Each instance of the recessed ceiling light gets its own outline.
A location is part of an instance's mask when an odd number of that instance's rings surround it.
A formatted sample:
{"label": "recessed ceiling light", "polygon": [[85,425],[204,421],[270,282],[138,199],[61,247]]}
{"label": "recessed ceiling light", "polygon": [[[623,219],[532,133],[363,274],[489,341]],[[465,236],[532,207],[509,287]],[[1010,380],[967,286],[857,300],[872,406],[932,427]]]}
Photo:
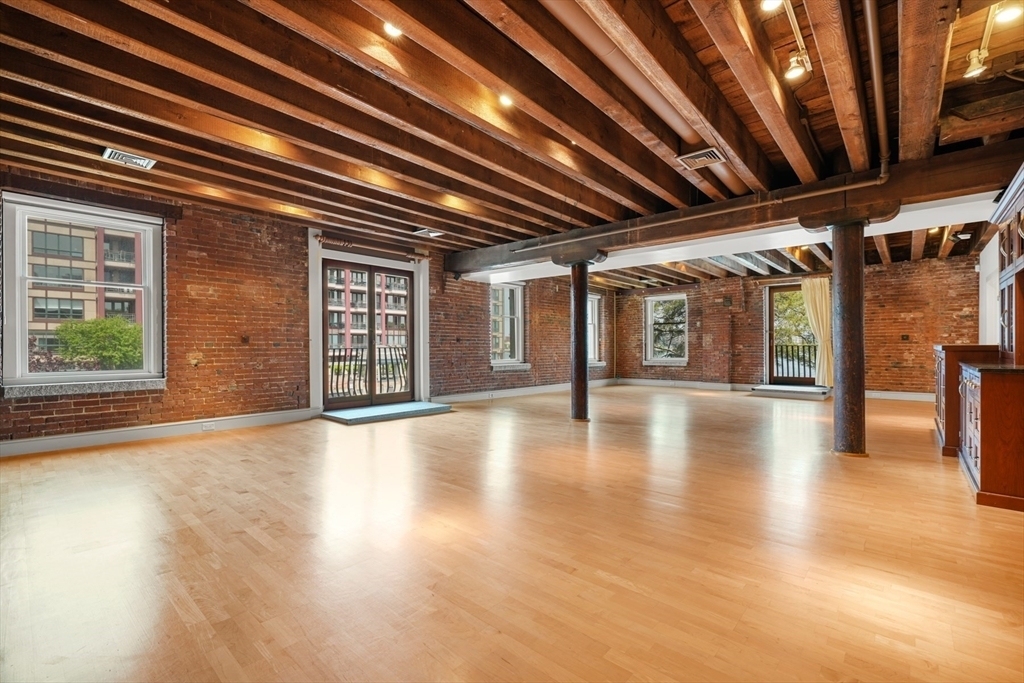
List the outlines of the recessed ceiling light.
{"label": "recessed ceiling light", "polygon": [[402,35],[402,31],[400,29],[389,23],[384,23],[384,31],[390,36],[395,37],[399,37]]}
{"label": "recessed ceiling light", "polygon": [[1014,4],[1005,4],[998,9],[995,15],[995,21],[999,23],[1008,23],[1020,17],[1024,11],[1020,4],[1012,3]]}
{"label": "recessed ceiling light", "polygon": [[767,12],[771,12],[776,10],[783,5],[783,0],[761,0],[760,6],[763,11]]}
{"label": "recessed ceiling light", "polygon": [[790,53],[790,63],[784,74],[786,79],[790,80],[794,80],[804,75],[807,70],[805,63],[805,56],[798,52],[794,51]]}
{"label": "recessed ceiling light", "polygon": [[505,94],[501,94],[499,97],[499,101],[502,106],[508,107],[513,104],[513,100],[509,96]]}
{"label": "recessed ceiling light", "polygon": [[412,234],[419,236],[431,237],[432,238],[438,237],[444,234],[443,232],[427,228],[422,228],[417,230]]}
{"label": "recessed ceiling light", "polygon": [[967,58],[969,64],[968,68],[964,74],[964,78],[972,78],[977,76],[984,72],[987,68],[984,62],[988,55],[988,51],[976,49],[970,52]]}

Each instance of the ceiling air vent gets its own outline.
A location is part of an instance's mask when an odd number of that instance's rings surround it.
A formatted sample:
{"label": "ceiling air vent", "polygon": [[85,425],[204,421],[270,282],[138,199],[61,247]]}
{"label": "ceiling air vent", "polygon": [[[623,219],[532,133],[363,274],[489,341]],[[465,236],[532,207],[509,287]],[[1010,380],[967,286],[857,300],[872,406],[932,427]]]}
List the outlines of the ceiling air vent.
{"label": "ceiling air vent", "polygon": [[155,165],[156,161],[154,160],[126,152],[110,148],[106,148],[103,153],[103,158],[108,160],[126,165],[149,170]]}
{"label": "ceiling air vent", "polygon": [[692,170],[727,161],[720,151],[715,148],[708,148],[703,150],[677,156],[676,159],[685,167]]}

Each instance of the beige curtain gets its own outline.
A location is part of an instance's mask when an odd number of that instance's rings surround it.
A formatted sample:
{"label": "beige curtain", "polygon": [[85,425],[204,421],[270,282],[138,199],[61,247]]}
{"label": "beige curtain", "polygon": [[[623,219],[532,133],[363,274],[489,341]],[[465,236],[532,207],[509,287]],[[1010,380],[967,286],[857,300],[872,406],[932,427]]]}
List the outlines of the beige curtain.
{"label": "beige curtain", "polygon": [[829,387],[833,386],[832,311],[830,277],[804,277],[800,283],[810,326],[818,344],[815,380],[816,385]]}

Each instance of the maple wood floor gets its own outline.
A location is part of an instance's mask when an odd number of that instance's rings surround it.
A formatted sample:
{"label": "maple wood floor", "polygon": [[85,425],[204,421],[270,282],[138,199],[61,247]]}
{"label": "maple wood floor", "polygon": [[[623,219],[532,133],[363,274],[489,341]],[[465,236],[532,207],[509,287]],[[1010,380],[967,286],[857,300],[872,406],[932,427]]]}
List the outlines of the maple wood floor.
{"label": "maple wood floor", "polygon": [[326,420],[0,461],[0,680],[15,681],[619,680],[751,680],[1021,681],[1024,670],[1024,514],[974,505],[956,461],[938,456],[929,404],[869,400],[869,460],[830,456],[831,403],[758,398],[743,394],[620,386],[592,391],[592,424],[570,423],[566,393],[456,406],[451,414],[348,428]]}

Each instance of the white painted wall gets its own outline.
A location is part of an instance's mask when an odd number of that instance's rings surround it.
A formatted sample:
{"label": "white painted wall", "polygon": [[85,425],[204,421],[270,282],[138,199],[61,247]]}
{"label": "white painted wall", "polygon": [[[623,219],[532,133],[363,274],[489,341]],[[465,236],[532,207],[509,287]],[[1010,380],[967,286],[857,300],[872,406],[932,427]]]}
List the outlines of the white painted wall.
{"label": "white painted wall", "polygon": [[999,277],[998,239],[992,239],[980,255],[979,272],[979,344],[999,344],[999,303],[998,299],[999,293],[998,281]]}

